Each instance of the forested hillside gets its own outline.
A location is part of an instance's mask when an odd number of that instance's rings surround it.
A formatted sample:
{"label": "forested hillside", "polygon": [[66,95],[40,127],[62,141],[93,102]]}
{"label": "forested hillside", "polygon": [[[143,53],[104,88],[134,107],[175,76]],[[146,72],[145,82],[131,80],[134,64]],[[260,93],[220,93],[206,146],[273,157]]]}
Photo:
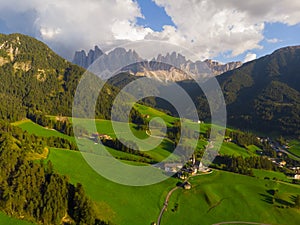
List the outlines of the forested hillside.
{"label": "forested hillside", "polygon": [[[1,99],[0,112],[0,118],[14,121],[22,119],[31,114],[41,113],[51,115],[60,115],[71,116],[72,112],[72,106],[74,94],[81,77],[84,74],[85,70],[63,59],[56,54],[43,43],[33,38],[19,34],[4,35],[0,34],[0,94]],[[106,85],[99,96],[98,105],[96,111],[96,115],[101,118],[110,118],[109,110],[112,104],[112,100],[118,91],[118,89],[111,86]]]}
{"label": "forested hillside", "polygon": [[291,135],[299,135],[300,125],[300,90],[299,86],[300,76],[300,67],[299,63],[300,57],[300,47],[287,47],[276,51],[272,54],[245,64],[240,68],[222,75],[217,78],[223,90],[228,110],[228,119],[230,124],[245,129],[259,130],[265,132],[271,132],[275,130],[279,133]]}

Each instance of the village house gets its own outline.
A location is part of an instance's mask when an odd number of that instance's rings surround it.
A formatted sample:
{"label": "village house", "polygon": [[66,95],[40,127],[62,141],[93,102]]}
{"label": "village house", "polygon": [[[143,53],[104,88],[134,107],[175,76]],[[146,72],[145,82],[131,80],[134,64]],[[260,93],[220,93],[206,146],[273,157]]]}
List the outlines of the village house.
{"label": "village house", "polygon": [[294,179],[300,180],[300,174],[296,174],[294,177]]}
{"label": "village house", "polygon": [[181,163],[166,163],[164,166],[164,168],[166,172],[170,172],[175,173],[181,170],[183,166]]}
{"label": "village house", "polygon": [[91,139],[95,139],[93,140],[98,141],[99,139],[102,140],[112,140],[111,136],[105,134],[93,133]]}
{"label": "village house", "polygon": [[224,142],[227,143],[232,142],[232,139],[229,137],[225,138],[224,137]]}
{"label": "village house", "polygon": [[186,190],[190,190],[192,186],[191,185],[189,182],[185,182],[183,185],[184,189]]}

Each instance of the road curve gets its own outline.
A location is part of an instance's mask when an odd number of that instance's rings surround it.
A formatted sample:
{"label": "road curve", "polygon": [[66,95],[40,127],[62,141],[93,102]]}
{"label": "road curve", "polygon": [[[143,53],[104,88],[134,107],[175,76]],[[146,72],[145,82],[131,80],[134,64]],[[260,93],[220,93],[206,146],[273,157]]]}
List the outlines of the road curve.
{"label": "road curve", "polygon": [[173,188],[173,189],[168,192],[166,199],[164,203],[164,205],[161,211],[160,212],[156,225],[160,225],[161,219],[168,205],[169,201],[170,198],[174,191],[178,189],[183,187],[183,183],[184,184],[192,177],[200,176],[205,175],[211,174],[213,171],[213,170],[207,173],[200,174],[194,175],[183,181],[181,186],[177,186]]}
{"label": "road curve", "polygon": [[157,225],[160,225],[161,219],[164,212],[167,208],[169,200],[172,194],[175,190],[179,189],[179,187],[177,186],[175,187],[171,190],[168,192],[166,199],[164,203],[164,205],[161,211],[160,212],[157,222]]}

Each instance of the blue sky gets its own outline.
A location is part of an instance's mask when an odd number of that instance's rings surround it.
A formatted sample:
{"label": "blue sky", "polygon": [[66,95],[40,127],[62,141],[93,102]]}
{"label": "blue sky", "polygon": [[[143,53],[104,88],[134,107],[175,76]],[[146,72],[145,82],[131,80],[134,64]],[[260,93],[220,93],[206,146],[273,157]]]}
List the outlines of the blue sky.
{"label": "blue sky", "polygon": [[[260,49],[253,49],[246,52],[235,57],[230,57],[231,51],[221,53],[217,56],[213,57],[213,59],[223,62],[234,61],[243,61],[247,54],[255,54],[257,58],[271,53],[279,48],[296,45],[300,45],[300,24],[290,26],[286,24],[276,22],[274,23],[265,23],[264,35],[264,39],[258,43],[263,47]],[[176,27],[170,16],[166,13],[165,8],[157,5],[154,1],[150,0],[139,0],[137,1],[141,9],[141,11],[145,18],[138,18],[138,25],[149,27],[155,31],[162,31],[164,25],[170,25]]]}
{"label": "blue sky", "polygon": [[[51,48],[64,57],[71,60],[75,51],[83,49],[87,51],[97,45],[103,49],[118,47],[128,42],[133,43],[145,40],[153,40],[168,43],[179,48],[183,47],[193,52],[194,59],[203,60],[209,58],[223,62],[251,60],[271,53],[278,48],[293,45],[300,45],[300,0],[254,0],[248,1],[226,0],[112,0],[97,1],[93,0],[82,1],[78,0],[9,0],[0,0],[0,33],[23,33],[34,37],[46,43]],[[146,53],[157,54],[161,53],[165,54],[170,49],[155,46],[150,49],[144,49],[140,54]],[[192,57],[186,54],[187,58]]]}
{"label": "blue sky", "polygon": [[141,11],[144,17],[145,18],[138,18],[137,20],[137,24],[142,26],[149,27],[155,31],[161,31],[163,30],[163,26],[166,25],[176,26],[173,22],[171,17],[167,15],[166,11],[163,7],[159,7],[156,3],[150,0],[139,0],[137,1],[141,9]]}
{"label": "blue sky", "polygon": [[232,61],[243,61],[243,60],[249,52],[255,54],[257,58],[270,54],[276,50],[284,47],[291,46],[300,45],[300,24],[289,26],[285,24],[279,23],[266,23],[264,33],[265,38],[259,43],[262,47],[262,49],[256,49],[250,50],[236,57],[230,57],[230,52],[226,52],[221,54],[214,58],[215,60],[223,62]]}

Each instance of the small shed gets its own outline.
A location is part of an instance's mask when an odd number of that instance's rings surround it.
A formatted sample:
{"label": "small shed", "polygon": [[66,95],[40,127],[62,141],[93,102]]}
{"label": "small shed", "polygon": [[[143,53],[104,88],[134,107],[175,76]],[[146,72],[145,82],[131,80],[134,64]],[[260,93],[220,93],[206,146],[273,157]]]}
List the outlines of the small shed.
{"label": "small shed", "polygon": [[186,190],[190,190],[192,186],[191,185],[189,182],[185,182],[183,185],[184,189]]}

